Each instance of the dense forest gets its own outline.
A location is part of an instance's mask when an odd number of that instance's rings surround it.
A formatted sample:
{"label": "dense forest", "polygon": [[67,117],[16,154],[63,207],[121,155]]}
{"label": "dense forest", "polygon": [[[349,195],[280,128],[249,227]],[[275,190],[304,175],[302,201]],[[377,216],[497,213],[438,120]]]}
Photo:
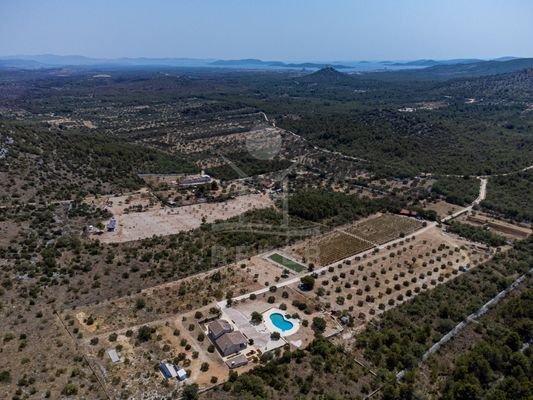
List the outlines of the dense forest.
{"label": "dense forest", "polygon": [[523,400],[530,399],[533,393],[533,355],[528,346],[533,338],[533,289],[529,288],[524,290],[520,295],[512,299],[499,309],[495,318],[487,322],[482,340],[466,353],[459,356],[452,367],[445,384],[443,399],[448,400],[461,400],[465,399],[480,400]]}
{"label": "dense forest", "polygon": [[337,224],[346,222],[366,216],[383,208],[385,204],[384,202],[371,200],[339,192],[317,189],[300,191],[289,197],[289,214],[305,219],[316,222],[323,221],[330,221]]}
{"label": "dense forest", "polygon": [[447,202],[459,205],[466,205],[471,203],[478,197],[480,184],[479,180],[466,176],[462,178],[458,177],[438,177],[432,188],[433,192],[443,196]]}
{"label": "dense forest", "polygon": [[387,166],[396,170],[397,174],[417,174],[422,172],[481,175],[499,172],[509,172],[525,167],[533,157],[533,138],[528,134],[516,132],[508,127],[495,128],[493,124],[480,121],[473,122],[474,114],[470,111],[459,113],[452,120],[451,111],[439,112],[441,118],[429,113],[404,113],[393,110],[355,110],[348,112],[333,112],[319,109],[299,120],[287,119],[281,120],[279,125],[302,135],[320,145],[350,155],[366,159],[380,167]]}
{"label": "dense forest", "polygon": [[486,200],[481,203],[482,207],[516,220],[520,221],[533,222],[533,170],[505,176],[495,176],[490,179],[487,194]]}

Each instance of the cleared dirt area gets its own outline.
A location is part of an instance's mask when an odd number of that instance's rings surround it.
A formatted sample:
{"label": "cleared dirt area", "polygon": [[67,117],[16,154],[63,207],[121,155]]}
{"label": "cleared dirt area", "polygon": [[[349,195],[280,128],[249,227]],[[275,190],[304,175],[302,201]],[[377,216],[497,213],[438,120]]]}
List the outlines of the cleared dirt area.
{"label": "cleared dirt area", "polygon": [[429,202],[425,207],[426,209],[435,211],[439,217],[439,218],[443,218],[448,216],[456,212],[461,209],[461,207],[444,201],[439,200],[435,202]]}
{"label": "cleared dirt area", "polygon": [[[99,240],[105,243],[114,243],[131,241],[158,236],[163,236],[175,234],[181,231],[188,231],[199,227],[204,223],[210,223],[220,220],[225,220],[239,215],[247,211],[256,209],[267,208],[274,204],[271,198],[266,194],[251,194],[240,196],[224,202],[212,203],[205,203],[173,208],[151,203],[151,196],[145,191],[138,194],[115,197],[106,199],[107,208],[113,215],[117,222],[115,231],[102,233],[98,236]],[[136,212],[137,207],[143,207],[141,212]]]}

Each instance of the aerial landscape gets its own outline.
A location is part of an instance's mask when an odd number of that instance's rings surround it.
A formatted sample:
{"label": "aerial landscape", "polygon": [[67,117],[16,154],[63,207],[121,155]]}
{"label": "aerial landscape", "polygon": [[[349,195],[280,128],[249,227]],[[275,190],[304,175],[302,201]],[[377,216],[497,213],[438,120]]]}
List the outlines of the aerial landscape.
{"label": "aerial landscape", "polygon": [[134,2],[96,0],[94,4],[32,1],[0,5],[0,399],[270,400],[315,399],[533,400],[533,149],[533,5],[524,0],[451,2],[336,1],[252,2]]}

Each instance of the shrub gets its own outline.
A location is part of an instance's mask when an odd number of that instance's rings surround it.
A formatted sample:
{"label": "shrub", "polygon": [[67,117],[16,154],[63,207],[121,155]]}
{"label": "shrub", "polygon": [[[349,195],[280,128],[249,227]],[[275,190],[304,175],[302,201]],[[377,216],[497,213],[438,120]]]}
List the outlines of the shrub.
{"label": "shrub", "polygon": [[137,334],[137,339],[141,342],[146,342],[150,340],[152,336],[152,328],[149,327],[145,325],[144,325],[140,327]]}
{"label": "shrub", "polygon": [[315,280],[316,279],[309,275],[305,276],[304,275],[301,279],[302,289],[308,291],[312,290],[314,288]]}
{"label": "shrub", "polygon": [[190,385],[185,385],[182,392],[182,399],[187,400],[194,400],[198,399],[198,394],[199,396],[198,390],[198,386],[197,384],[194,384]]}
{"label": "shrub", "polygon": [[137,310],[143,309],[145,306],[145,302],[144,298],[137,298],[135,306]]}
{"label": "shrub", "polygon": [[68,383],[63,389],[61,392],[63,395],[68,396],[72,396],[77,395],[78,391],[78,390],[77,386],[71,383]]}
{"label": "shrub", "polygon": [[8,383],[11,379],[10,371],[6,370],[2,370],[1,372],[0,370],[0,383]]}
{"label": "shrub", "polygon": [[312,329],[316,332],[314,333],[320,334],[324,332],[326,328],[326,321],[322,318],[318,317],[314,317],[313,320],[312,325]]}
{"label": "shrub", "polygon": [[255,311],[251,313],[251,322],[254,324],[258,324],[262,322],[263,320],[263,316],[259,312]]}

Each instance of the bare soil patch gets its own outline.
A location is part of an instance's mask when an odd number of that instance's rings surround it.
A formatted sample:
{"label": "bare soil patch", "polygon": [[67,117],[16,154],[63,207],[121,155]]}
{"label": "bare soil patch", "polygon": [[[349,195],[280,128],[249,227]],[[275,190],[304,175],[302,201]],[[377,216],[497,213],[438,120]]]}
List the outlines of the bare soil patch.
{"label": "bare soil patch", "polygon": [[[210,223],[220,220],[225,220],[239,215],[247,211],[251,210],[271,207],[274,203],[267,194],[249,194],[237,197],[224,202],[212,203],[204,203],[181,207],[167,207],[153,202],[153,198],[146,190],[137,194],[104,199],[108,209],[113,215],[117,222],[117,226],[114,232],[105,232],[97,237],[104,243],[115,243],[132,241],[157,236],[163,236],[175,234],[182,231],[188,231],[199,227],[204,223]],[[136,211],[142,209],[141,213]]]}

